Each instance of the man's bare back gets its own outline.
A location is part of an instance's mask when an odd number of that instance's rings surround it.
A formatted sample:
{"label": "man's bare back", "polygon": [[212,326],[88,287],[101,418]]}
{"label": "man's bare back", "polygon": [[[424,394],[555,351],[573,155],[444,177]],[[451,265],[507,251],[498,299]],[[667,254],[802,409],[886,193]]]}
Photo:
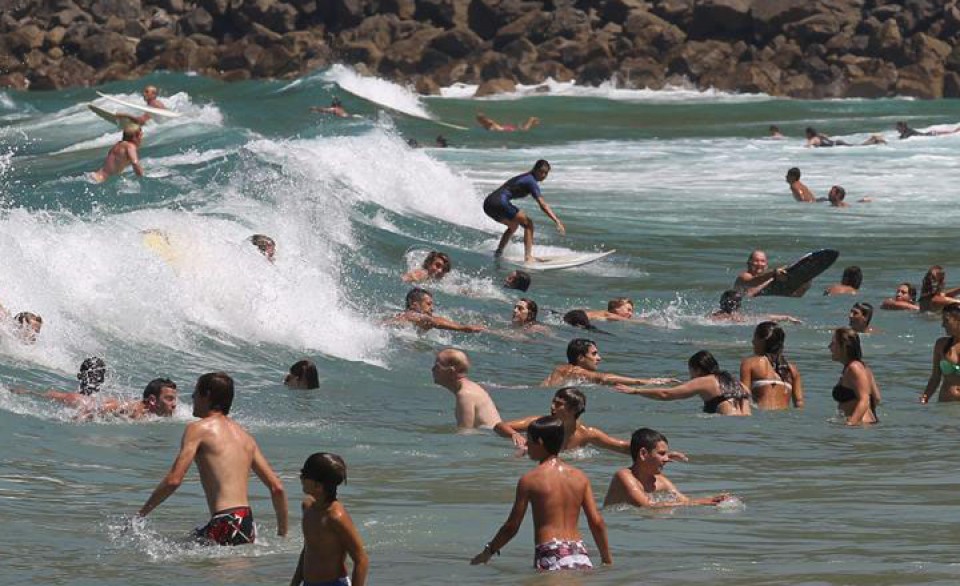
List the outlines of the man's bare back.
{"label": "man's bare back", "polygon": [[138,147],[142,139],[142,132],[137,126],[134,132],[132,127],[124,128],[123,139],[115,144],[109,151],[102,168],[91,174],[96,182],[105,182],[110,176],[119,175],[130,164],[138,176],[143,176],[143,171],[139,162]]}
{"label": "man's bare back", "polygon": [[248,505],[248,480],[255,456],[259,455],[259,450],[254,440],[240,425],[223,415],[214,415],[189,424],[183,438],[195,437],[198,442],[195,460],[211,514],[229,508]]}
{"label": "man's bare back", "polygon": [[588,496],[592,499],[589,481],[581,471],[557,458],[552,458],[542,463],[522,477],[518,485],[518,491],[524,491],[532,505],[536,544],[548,542],[552,539],[571,540],[580,540],[581,536],[578,525],[580,511]]}
{"label": "man's bare back", "polygon": [[456,416],[458,426],[474,428],[482,427],[491,428],[502,420],[493,401],[487,391],[474,382],[463,378],[461,388],[456,394]]}

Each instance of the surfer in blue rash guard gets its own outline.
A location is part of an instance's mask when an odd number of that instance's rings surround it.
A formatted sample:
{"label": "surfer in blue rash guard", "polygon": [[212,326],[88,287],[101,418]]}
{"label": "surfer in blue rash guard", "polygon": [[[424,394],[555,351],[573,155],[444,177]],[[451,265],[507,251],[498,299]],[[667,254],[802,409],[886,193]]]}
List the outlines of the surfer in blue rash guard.
{"label": "surfer in blue rash guard", "polygon": [[[158,98],[158,90],[155,86],[149,85],[143,89],[143,96],[144,100],[149,107],[160,109],[166,109],[166,107]],[[135,116],[128,114],[118,112],[115,116],[119,119],[126,119],[130,122],[139,125],[143,125],[152,118],[151,113],[145,113],[140,116]]]}
{"label": "surfer in blue rash guard", "polygon": [[541,209],[556,225],[558,231],[561,235],[565,235],[565,227],[542,197],[538,183],[543,182],[552,168],[547,161],[541,159],[536,162],[532,170],[526,173],[513,177],[487,196],[483,204],[483,209],[486,215],[507,227],[496,249],[495,256],[501,256],[511,237],[521,225],[524,229],[524,262],[528,263],[535,260],[532,254],[534,224],[527,214],[512,204],[511,200],[531,196],[536,200]]}

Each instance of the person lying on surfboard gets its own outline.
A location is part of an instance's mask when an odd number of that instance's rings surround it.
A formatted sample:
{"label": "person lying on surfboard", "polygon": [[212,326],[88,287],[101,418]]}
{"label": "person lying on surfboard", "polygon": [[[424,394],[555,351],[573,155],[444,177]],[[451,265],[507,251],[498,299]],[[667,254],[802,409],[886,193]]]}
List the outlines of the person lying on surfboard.
{"label": "person lying on surfboard", "polygon": [[[149,85],[143,89],[143,96],[144,100],[149,107],[161,109],[167,109],[165,105],[158,99],[158,90],[155,86]],[[152,119],[151,113],[145,113],[140,116],[136,116],[129,114],[117,112],[115,115],[118,119],[125,119],[130,123],[142,126],[148,121]]]}
{"label": "person lying on surfboard", "polygon": [[495,256],[501,256],[511,237],[521,225],[524,229],[524,262],[529,263],[535,260],[532,254],[534,224],[527,214],[513,205],[512,200],[522,198],[531,195],[537,202],[541,209],[556,225],[558,231],[561,235],[565,235],[565,227],[542,197],[538,183],[543,182],[551,169],[549,162],[541,159],[536,162],[532,170],[526,173],[513,177],[487,196],[483,204],[483,210],[486,215],[507,227],[495,251]]}
{"label": "person lying on surfboard", "polygon": [[540,123],[539,118],[531,116],[522,125],[518,126],[510,124],[501,124],[479,111],[476,116],[476,120],[480,126],[489,131],[501,132],[529,131]]}
{"label": "person lying on surfboard", "polygon": [[334,96],[329,107],[311,107],[310,111],[318,113],[329,114],[342,118],[346,118],[350,116],[343,106],[339,98],[335,97]]}
{"label": "person lying on surfboard", "polygon": [[139,161],[138,148],[142,141],[142,130],[139,125],[129,124],[123,128],[122,140],[117,142],[109,151],[102,168],[92,173],[93,179],[99,183],[106,181],[109,177],[120,174],[130,164],[137,176],[143,177],[143,170]]}
{"label": "person lying on surfboard", "polygon": [[413,288],[407,294],[405,300],[405,310],[387,322],[393,324],[413,323],[421,333],[433,329],[449,330],[467,333],[474,333],[486,331],[487,327],[480,325],[461,324],[445,318],[433,315],[434,300],[431,293],[421,288]]}
{"label": "person lying on surfboard", "polygon": [[574,384],[580,382],[608,385],[624,384],[633,385],[663,384],[674,380],[667,378],[639,378],[599,372],[598,368],[601,360],[595,341],[581,338],[576,338],[569,343],[566,351],[568,363],[557,366],[549,376],[542,382],[540,386],[556,386],[566,384]]}

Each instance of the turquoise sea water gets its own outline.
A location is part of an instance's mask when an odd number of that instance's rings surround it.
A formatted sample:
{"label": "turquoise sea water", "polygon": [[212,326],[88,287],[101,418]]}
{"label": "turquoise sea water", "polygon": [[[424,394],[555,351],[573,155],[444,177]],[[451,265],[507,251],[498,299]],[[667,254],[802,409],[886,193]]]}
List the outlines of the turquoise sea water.
{"label": "turquoise sea water", "polygon": [[[941,332],[937,317],[878,311],[864,351],[884,394],[880,426],[850,430],[839,424],[829,392],[841,371],[826,349],[832,328],[844,324],[853,298],[818,295],[850,263],[864,268],[862,299],[878,305],[904,279],[918,284],[928,265],[942,263],[954,285],[959,135],[897,141],[891,126],[902,118],[918,128],[959,122],[956,101],[791,101],[754,96],[571,89],[479,101],[455,97],[419,99],[402,88],[335,69],[292,82],[225,83],[170,73],[101,89],[134,100],[144,82],[160,85],[163,100],[184,117],[147,128],[141,154],[148,177],[91,185],[83,174],[97,168],[118,133],[84,108],[92,90],[0,95],[0,303],[13,311],[38,311],[46,323],[38,343],[27,347],[0,333],[0,584],[273,584],[289,582],[301,546],[297,473],[306,455],[323,449],[344,455],[350,480],[340,493],[369,547],[372,583],[483,584],[954,584],[960,572],[955,564],[958,407],[915,402],[928,377],[932,342]],[[743,506],[656,512],[605,510],[616,565],[573,577],[537,576],[532,570],[532,521],[487,568],[466,565],[507,517],[517,478],[532,465],[491,432],[457,434],[451,395],[429,379],[434,350],[450,345],[465,348],[505,419],[546,412],[553,390],[537,387],[578,334],[547,312],[551,333],[524,341],[502,336],[516,293],[498,288],[506,271],[490,258],[500,231],[479,209],[484,194],[540,157],[554,164],[543,191],[569,232],[561,238],[529,200],[540,253],[618,249],[610,259],[580,269],[535,275],[529,295],[545,309],[600,308],[613,296],[631,296],[656,326],[606,324],[596,338],[608,372],[685,377],[688,356],[709,348],[730,371],[749,353],[753,323],[720,326],[704,319],[754,248],[764,248],[776,265],[816,248],[837,248],[842,257],[802,299],[758,299],[747,304],[748,314],[790,313],[805,323],[787,327],[787,354],[804,373],[808,408],[739,418],[703,416],[697,401],[658,403],[589,386],[585,421],[623,438],[642,425],[657,428],[692,459],[666,471],[688,496],[733,492]],[[291,536],[278,540],[266,490],[253,478],[252,497],[263,540],[255,546],[230,550],[190,547],[182,536],[208,516],[196,473],[140,527],[127,522],[169,468],[190,415],[189,393],[198,374],[223,369],[238,381],[234,416],[254,433],[291,495]],[[74,389],[78,363],[90,355],[103,355],[112,371],[106,394],[132,398],[156,375],[178,381],[183,401],[174,421],[77,423],[69,410],[7,389]],[[398,277],[431,247],[450,253],[456,268],[435,290],[438,315],[488,324],[495,333],[474,335],[384,329],[380,321],[398,311],[407,288]],[[544,124],[526,135],[453,130],[381,110],[371,101],[469,126],[476,110],[513,124],[537,114]],[[793,203],[782,176],[795,165],[818,196],[840,183],[852,201],[868,195],[876,201],[840,210]],[[569,457],[590,476],[599,499],[626,458],[585,448]],[[881,131],[891,144],[866,148],[805,150],[799,137],[807,124],[854,142]],[[288,365],[307,355],[322,370],[320,391],[292,391],[279,384]],[[142,245],[142,229],[166,230],[181,258],[171,266]],[[278,261],[270,266],[244,239],[258,231],[278,240]],[[335,95],[362,118],[339,120],[308,113]],[[409,149],[408,137],[429,145],[442,132],[453,148]],[[779,142],[762,138],[772,123],[792,137]]]}

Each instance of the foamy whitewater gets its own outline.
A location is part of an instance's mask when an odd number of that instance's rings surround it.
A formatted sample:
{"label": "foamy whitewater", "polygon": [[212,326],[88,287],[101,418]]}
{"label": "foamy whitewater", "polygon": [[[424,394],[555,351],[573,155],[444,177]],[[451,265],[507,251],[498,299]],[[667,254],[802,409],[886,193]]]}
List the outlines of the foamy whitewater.
{"label": "foamy whitewater", "polygon": [[[45,322],[37,344],[25,345],[6,327],[0,328],[0,511],[1,584],[276,584],[290,581],[301,546],[298,470],[314,451],[339,452],[349,464],[349,482],[340,492],[368,547],[372,584],[553,584],[532,570],[532,521],[486,568],[467,565],[508,515],[517,478],[532,465],[492,432],[456,433],[451,394],[430,382],[434,351],[447,346],[463,347],[474,361],[471,376],[489,389],[505,419],[547,412],[554,389],[538,387],[579,332],[563,326],[558,315],[572,308],[602,308],[612,297],[629,296],[652,325],[601,324],[594,337],[609,373],[686,378],[688,356],[707,348],[733,373],[749,351],[753,327],[767,313],[792,314],[804,323],[787,326],[786,354],[803,372],[808,407],[740,419],[704,416],[697,400],[660,403],[588,386],[585,422],[624,439],[642,425],[660,429],[691,461],[666,469],[673,482],[691,497],[732,492],[733,505],[652,513],[621,508],[605,511],[615,565],[571,578],[581,584],[952,584],[956,582],[952,502],[960,460],[955,451],[957,407],[916,404],[929,374],[932,344],[942,332],[937,317],[878,311],[863,350],[883,392],[879,426],[849,430],[839,423],[830,391],[841,371],[826,351],[832,329],[845,324],[854,298],[819,295],[849,264],[861,266],[866,279],[857,299],[879,305],[902,280],[918,284],[930,264],[944,265],[951,286],[960,274],[952,249],[960,211],[954,204],[960,134],[898,141],[892,125],[902,119],[919,129],[951,129],[959,122],[952,101],[858,100],[811,102],[674,89],[658,92],[553,84],[477,101],[469,87],[447,88],[442,97],[424,97],[398,85],[335,66],[293,82],[254,81],[228,85],[194,76],[167,73],[97,89],[135,103],[144,84],[153,83],[180,118],[146,126],[141,154],[146,177],[123,176],[98,186],[88,180],[120,133],[86,109],[87,102],[113,108],[90,89],[0,95],[0,302],[9,312],[39,312]],[[196,474],[144,521],[130,522],[176,456],[196,376],[217,369],[232,373],[239,388],[232,415],[251,430],[285,483],[291,503],[291,535],[279,539],[267,491],[254,477],[250,493],[262,539],[252,548],[198,548],[186,535],[209,517]],[[491,258],[502,228],[481,213],[483,196],[542,157],[553,163],[543,194],[568,228],[562,238],[530,199],[518,202],[536,221],[536,252],[543,255],[616,249],[617,254],[579,269],[535,274],[530,292],[550,333],[524,337],[509,331],[510,305],[522,294],[499,286],[509,269]],[[716,324],[706,318],[754,248],[763,248],[778,266],[814,249],[836,248],[841,258],[802,299],[763,298],[747,302],[745,324]],[[74,391],[78,366],[87,356],[102,356],[110,369],[102,398],[135,399],[149,379],[169,376],[180,385],[180,408],[173,419],[78,421],[70,409],[11,389]],[[479,335],[389,329],[383,322],[400,310],[407,289],[399,277],[435,248],[452,256],[454,272],[431,288],[438,315],[491,328]],[[597,500],[629,458],[589,447],[571,454],[571,462],[589,475]],[[836,184],[846,187],[850,209],[793,203],[783,176],[794,165],[819,197]],[[806,150],[801,137],[806,125],[853,143],[882,132],[887,146]],[[280,384],[289,365],[306,356],[318,363],[322,389],[296,392]],[[511,125],[537,115],[542,125],[528,133],[487,133],[472,122],[478,111]],[[271,265],[247,240],[257,232],[277,240],[277,261]],[[355,116],[343,120],[310,112],[335,97]],[[144,232],[165,232],[170,249],[151,248]],[[765,139],[770,124],[780,124],[788,139]],[[584,523],[581,528],[596,563],[600,560]],[[471,127],[458,132],[428,119]],[[439,134],[451,148],[433,148]]]}

